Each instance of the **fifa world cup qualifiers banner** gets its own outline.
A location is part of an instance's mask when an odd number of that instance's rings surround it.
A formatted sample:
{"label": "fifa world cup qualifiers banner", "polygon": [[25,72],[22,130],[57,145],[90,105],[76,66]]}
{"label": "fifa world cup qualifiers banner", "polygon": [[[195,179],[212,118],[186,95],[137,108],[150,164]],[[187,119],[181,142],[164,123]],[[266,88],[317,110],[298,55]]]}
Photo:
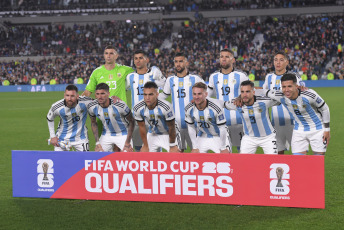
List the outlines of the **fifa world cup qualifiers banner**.
{"label": "fifa world cup qualifiers banner", "polygon": [[158,202],[204,203],[246,205],[275,206],[313,208],[325,208],[324,179],[324,157],[320,156],[265,155],[239,154],[143,153],[65,152],[21,151],[12,151],[12,157],[13,197],[30,197],[105,200],[143,201]]}

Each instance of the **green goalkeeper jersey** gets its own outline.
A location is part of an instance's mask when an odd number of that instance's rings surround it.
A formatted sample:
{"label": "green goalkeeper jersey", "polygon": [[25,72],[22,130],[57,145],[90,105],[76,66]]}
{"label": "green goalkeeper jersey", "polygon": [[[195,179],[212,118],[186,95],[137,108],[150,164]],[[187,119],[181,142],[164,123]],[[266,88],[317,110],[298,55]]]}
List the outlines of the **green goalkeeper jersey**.
{"label": "green goalkeeper jersey", "polygon": [[116,63],[116,64],[115,68],[111,70],[107,70],[104,65],[101,66],[95,69],[92,73],[88,83],[85,89],[93,93],[95,91],[96,87],[99,83],[105,83],[109,85],[110,91],[110,96],[116,96],[126,103],[127,103],[126,94],[126,76],[130,73],[134,71],[133,68],[123,65]]}

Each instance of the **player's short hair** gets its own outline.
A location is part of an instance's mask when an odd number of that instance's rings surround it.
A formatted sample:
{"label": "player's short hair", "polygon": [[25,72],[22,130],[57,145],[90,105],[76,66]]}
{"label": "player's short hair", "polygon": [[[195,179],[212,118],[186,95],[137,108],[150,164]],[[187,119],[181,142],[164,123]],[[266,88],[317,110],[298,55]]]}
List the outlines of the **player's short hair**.
{"label": "player's short hair", "polygon": [[286,73],[287,74],[283,74],[283,76],[281,78],[281,82],[287,81],[291,81],[290,80],[294,82],[292,83],[297,83],[297,79],[295,75],[294,74]]}
{"label": "player's short hair", "polygon": [[69,84],[71,85],[68,85],[65,89],[66,92],[67,90],[70,91],[76,91],[78,94],[78,89],[75,85]]}
{"label": "player's short hair", "polygon": [[247,86],[250,85],[253,89],[254,87],[254,82],[253,82],[249,80],[245,80],[247,81],[243,81],[241,84],[241,86]]}
{"label": "player's short hair", "polygon": [[179,57],[184,57],[187,61],[187,55],[186,57],[185,53],[181,52],[177,52],[174,57],[174,58]]}
{"label": "player's short hair", "polygon": [[158,89],[158,86],[155,82],[149,81],[145,83],[143,88],[147,88],[148,89],[153,88]]}
{"label": "player's short hair", "polygon": [[206,92],[207,88],[207,85],[205,83],[201,82],[199,82],[195,83],[192,87],[192,89],[195,88],[200,88],[205,90]]}
{"label": "player's short hair", "polygon": [[138,51],[137,49],[134,53],[134,57],[136,54],[143,54],[143,56],[148,57],[146,52],[140,49]]}
{"label": "player's short hair", "polygon": [[109,86],[105,83],[100,83],[96,86],[96,90],[104,90],[108,92],[109,92]]}
{"label": "player's short hair", "polygon": [[219,53],[224,52],[228,52],[232,54],[234,58],[234,52],[233,51],[226,48],[219,51],[221,52]]}
{"label": "player's short hair", "polygon": [[288,60],[288,57],[285,52],[279,51],[275,53],[274,57],[278,56],[276,55],[281,55],[286,59]]}
{"label": "player's short hair", "polygon": [[112,45],[108,45],[104,48],[104,52],[106,49],[113,49],[117,52],[116,48],[114,48],[116,47]]}

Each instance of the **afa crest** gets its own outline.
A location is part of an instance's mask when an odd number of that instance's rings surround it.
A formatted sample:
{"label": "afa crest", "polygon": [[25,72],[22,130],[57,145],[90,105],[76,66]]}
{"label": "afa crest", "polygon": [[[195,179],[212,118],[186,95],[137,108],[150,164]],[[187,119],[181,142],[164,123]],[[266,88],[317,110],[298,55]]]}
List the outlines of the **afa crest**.
{"label": "afa crest", "polygon": [[292,105],[293,109],[298,109],[298,106],[295,104]]}
{"label": "afa crest", "polygon": [[106,112],[104,112],[104,116],[107,117],[109,117],[109,114]]}
{"label": "afa crest", "polygon": [[143,84],[143,80],[139,80],[139,85],[142,85]]}
{"label": "afa crest", "polygon": [[150,114],[150,119],[155,119],[155,115],[154,114]]}
{"label": "afa crest", "polygon": [[78,115],[76,113],[72,113],[72,117],[76,117]]}
{"label": "afa crest", "polygon": [[200,120],[203,121],[204,121],[204,116],[200,116]]}
{"label": "afa crest", "polygon": [[276,80],[276,85],[280,85],[280,80]]}
{"label": "afa crest", "polygon": [[249,109],[249,114],[251,115],[255,114],[254,113],[252,109]]}
{"label": "afa crest", "polygon": [[113,75],[111,74],[108,76],[111,81],[113,79]]}
{"label": "afa crest", "polygon": [[179,82],[178,86],[181,87],[183,87],[183,82]]}
{"label": "afa crest", "polygon": [[226,79],[224,79],[223,84],[226,85],[228,84],[228,80]]}

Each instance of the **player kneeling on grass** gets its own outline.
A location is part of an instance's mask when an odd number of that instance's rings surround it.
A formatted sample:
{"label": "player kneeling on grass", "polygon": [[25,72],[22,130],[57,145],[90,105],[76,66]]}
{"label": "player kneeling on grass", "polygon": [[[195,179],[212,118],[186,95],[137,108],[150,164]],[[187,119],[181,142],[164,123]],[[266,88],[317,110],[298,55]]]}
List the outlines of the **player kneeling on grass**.
{"label": "player kneeling on grass", "polygon": [[[71,147],[78,151],[89,151],[89,143],[87,130],[86,126],[87,112],[87,106],[92,102],[92,98],[81,96],[79,98],[78,89],[75,85],[68,85],[65,90],[64,95],[64,99],[62,99],[53,104],[47,115],[48,125],[50,136],[49,142],[53,145],[55,151],[69,151]],[[60,118],[60,122],[55,134],[54,129],[54,120],[58,115]]]}
{"label": "player kneeling on grass", "polygon": [[298,86],[296,77],[292,74],[284,74],[281,79],[282,92],[269,90],[265,91],[267,96],[273,99],[280,101],[282,105],[286,107],[293,117],[294,121],[294,127],[291,144],[292,151],[294,155],[306,155],[310,145],[315,155],[324,155],[330,140],[330,113],[328,105],[325,102],[314,90],[308,89],[310,90],[301,91]]}
{"label": "player kneeling on grass", "polygon": [[[99,151],[112,152],[115,145],[122,151],[132,152],[131,140],[134,127],[134,120],[131,112],[128,106],[123,101],[119,101],[115,102],[110,98],[109,87],[106,83],[101,83],[96,86],[95,95],[97,100],[96,100],[88,105],[88,110],[91,120],[92,131],[96,141],[96,146],[95,151]],[[100,138],[98,141],[98,127],[96,117],[100,119],[103,125],[102,133]]]}
{"label": "player kneeling on grass", "polygon": [[[159,93],[157,83],[149,81],[145,83],[143,89],[143,93],[144,99],[138,102],[133,108],[134,117],[138,124],[139,128],[140,135],[143,141],[143,145],[140,151],[143,152],[158,152],[162,148],[170,152],[180,152],[181,143],[179,130],[175,122],[175,118],[172,105],[167,101],[158,98]],[[147,134],[145,122],[149,128]]]}
{"label": "player kneeling on grass", "polygon": [[210,150],[216,153],[230,153],[230,142],[228,133],[226,129],[226,120],[224,116],[223,109],[223,102],[217,99],[207,98],[207,85],[201,82],[197,82],[192,88],[193,102],[189,103],[185,108],[185,120],[188,125],[188,131],[192,142],[193,148],[191,152],[196,153],[205,153]]}
{"label": "player kneeling on grass", "polygon": [[242,82],[240,88],[240,97],[242,101],[242,107],[236,107],[232,101],[226,101],[224,104],[227,109],[232,110],[236,110],[240,113],[243,124],[244,135],[241,141],[241,146],[240,153],[248,153],[255,154],[258,147],[262,147],[265,154],[277,154],[276,132],[271,123],[269,117],[269,108],[280,104],[279,102],[266,97],[255,96],[254,83],[248,80]]}

